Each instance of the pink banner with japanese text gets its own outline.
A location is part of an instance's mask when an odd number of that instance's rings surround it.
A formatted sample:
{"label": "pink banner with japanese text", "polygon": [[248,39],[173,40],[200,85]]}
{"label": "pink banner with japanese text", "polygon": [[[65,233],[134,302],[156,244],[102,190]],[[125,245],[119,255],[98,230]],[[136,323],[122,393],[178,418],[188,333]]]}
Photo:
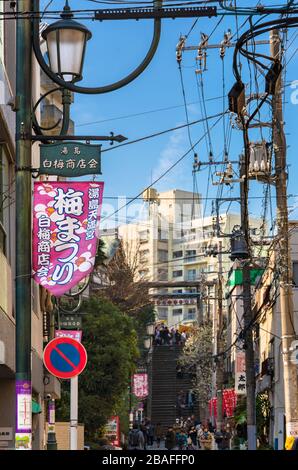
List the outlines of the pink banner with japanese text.
{"label": "pink banner with japanese text", "polygon": [[34,182],[33,222],[33,245],[32,249],[33,263],[33,274],[35,281],[47,289],[55,296],[60,296],[76,285],[93,270],[97,245],[97,236],[104,182],[74,182],[68,181],[66,182]]}
{"label": "pink banner with japanese text", "polygon": [[144,373],[133,374],[133,394],[138,398],[143,398],[147,397],[149,392],[148,387],[148,374]]}

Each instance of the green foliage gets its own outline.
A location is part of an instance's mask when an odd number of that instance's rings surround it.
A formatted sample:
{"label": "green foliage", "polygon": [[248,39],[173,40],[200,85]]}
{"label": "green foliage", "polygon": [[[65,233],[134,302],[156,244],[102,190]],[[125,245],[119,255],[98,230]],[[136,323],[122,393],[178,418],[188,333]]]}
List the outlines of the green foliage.
{"label": "green foliage", "polygon": [[[257,436],[259,443],[259,449],[267,449],[271,447],[268,444],[268,438],[270,422],[270,401],[267,393],[262,393],[257,395],[256,400],[256,416],[257,432]],[[246,408],[246,397],[242,397],[244,398],[239,399],[234,413],[235,423],[238,429],[242,434],[246,434],[247,413]]]}
{"label": "green foliage", "polygon": [[[79,420],[85,424],[86,442],[92,443],[98,440],[109,417],[117,411],[123,402],[123,396],[127,393],[130,377],[134,369],[138,354],[137,337],[132,320],[126,316],[115,306],[111,302],[93,297],[83,307],[89,313],[84,317],[83,330],[83,342],[88,354],[88,361],[86,369],[79,378]],[[66,389],[57,414],[57,419],[65,417],[69,393]]]}
{"label": "green foliage", "polygon": [[95,269],[103,264],[106,259],[107,259],[106,255],[104,251],[105,247],[105,244],[103,240],[99,239],[98,242],[97,248],[97,252],[95,258]]}

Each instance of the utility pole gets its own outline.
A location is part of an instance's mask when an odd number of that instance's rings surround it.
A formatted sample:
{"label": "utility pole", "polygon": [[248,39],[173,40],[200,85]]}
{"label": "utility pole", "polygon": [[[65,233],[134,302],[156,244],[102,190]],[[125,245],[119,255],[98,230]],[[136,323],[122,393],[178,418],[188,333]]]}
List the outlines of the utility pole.
{"label": "utility pole", "polygon": [[[212,309],[212,336],[213,340],[212,343],[212,353],[215,358],[212,371],[212,400],[216,397],[217,393],[217,375],[218,365],[217,361],[218,347],[217,340],[218,342],[218,337],[217,333],[218,329],[218,322],[217,307],[215,299],[212,304],[213,308]],[[214,427],[216,422],[215,417],[215,410],[213,406],[213,400],[212,403],[212,408],[211,406],[212,414],[211,418],[212,422],[212,426]],[[207,306],[209,312],[210,306],[210,287],[208,286]],[[214,287],[214,299],[218,298],[218,282]],[[209,314],[208,317],[209,319]]]}
{"label": "utility pole", "polygon": [[[220,240],[218,251],[218,287],[217,291],[218,303],[217,313],[218,311],[217,332],[217,354],[221,354],[223,351],[223,298],[222,275],[223,270],[222,265],[222,243]],[[219,355],[217,361],[216,373],[217,407],[217,420],[216,425],[217,431],[221,431],[223,423],[223,389],[224,367],[224,359],[222,355]]]}
{"label": "utility pole", "polygon": [[[286,419],[286,436],[294,435],[298,437],[298,393],[297,366],[291,360],[291,356],[293,344],[296,338],[294,326],[293,297],[291,278],[292,265],[290,252],[289,239],[287,196],[286,146],[286,140],[284,130],[282,102],[282,78],[280,76],[276,84],[275,93],[272,97],[273,125],[273,138],[275,158],[276,193],[277,213],[277,235],[278,239],[279,255],[277,259],[280,271],[280,288],[281,328],[284,386],[285,413]],[[270,47],[271,55],[274,59],[281,60],[281,43],[278,30],[272,30],[270,36]]]}
{"label": "utility pole", "polygon": [[31,116],[32,94],[32,32],[31,21],[24,20],[21,14],[31,10],[31,0],[19,0],[18,5],[16,49],[16,102],[17,106],[16,117],[16,174],[15,178],[16,196],[16,277],[15,281],[16,315],[16,404],[17,408],[16,417],[16,431],[15,442],[16,448],[31,448],[32,426],[31,404],[32,398],[31,369],[31,238],[31,203],[32,191],[31,168],[31,137],[32,121]]}
{"label": "utility pole", "polygon": [[244,329],[245,333],[244,338],[246,377],[247,416],[247,428],[248,450],[256,450],[256,441],[257,437],[256,426],[256,399],[255,395],[256,385],[255,374],[254,351],[253,336],[252,327],[253,319],[251,301],[250,263],[251,256],[250,249],[249,219],[248,210],[248,195],[249,185],[248,174],[250,154],[249,153],[249,145],[248,132],[244,117],[242,119],[244,134],[244,145],[245,153],[241,156],[240,169],[240,174],[241,220],[241,228],[246,244],[248,258],[242,260],[243,291],[243,311]]}

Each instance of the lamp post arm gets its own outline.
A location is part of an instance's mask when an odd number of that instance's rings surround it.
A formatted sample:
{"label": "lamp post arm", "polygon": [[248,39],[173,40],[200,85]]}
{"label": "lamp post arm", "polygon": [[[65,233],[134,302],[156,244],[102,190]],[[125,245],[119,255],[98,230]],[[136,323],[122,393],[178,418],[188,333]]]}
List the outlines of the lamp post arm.
{"label": "lamp post arm", "polygon": [[[137,78],[146,68],[150,63],[154,56],[159,43],[161,32],[161,19],[159,18],[154,19],[154,27],[153,38],[149,49],[144,59],[138,67],[124,78],[111,84],[99,87],[81,87],[69,82],[66,82],[51,71],[50,67],[48,66],[43,57],[40,47],[39,24],[40,24],[38,16],[33,17],[33,47],[36,58],[41,68],[52,81],[61,87],[73,92],[85,94],[101,94],[113,91],[125,86]],[[33,0],[33,11],[35,12],[39,11],[39,0]],[[161,8],[162,0],[154,0],[154,8]]]}
{"label": "lamp post arm", "polygon": [[36,111],[42,100],[46,98],[49,94],[53,93],[56,91],[62,91],[61,87],[57,87],[55,88],[50,90],[40,97],[34,106],[32,112],[32,126],[37,135],[43,135],[43,131],[50,131],[57,127],[60,123],[61,122],[61,118],[59,118],[59,119],[56,123],[49,127],[42,127],[38,122],[36,116]]}
{"label": "lamp post arm", "polygon": [[[60,87],[56,87],[43,94],[39,99],[33,108],[32,117],[32,126],[37,135],[42,136],[40,135],[45,135],[42,131],[50,131],[56,128],[61,123],[60,135],[66,135],[68,132],[70,121],[71,92]],[[62,106],[63,104],[62,119],[60,117],[56,123],[49,127],[42,127],[38,122],[36,116],[36,111],[42,100],[46,98],[48,95],[58,91],[62,92]]]}

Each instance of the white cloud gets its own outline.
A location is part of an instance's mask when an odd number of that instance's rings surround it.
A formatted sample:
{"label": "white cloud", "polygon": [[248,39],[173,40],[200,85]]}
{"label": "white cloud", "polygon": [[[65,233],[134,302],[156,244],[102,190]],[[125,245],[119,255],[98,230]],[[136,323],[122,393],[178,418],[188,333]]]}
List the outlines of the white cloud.
{"label": "white cloud", "polygon": [[[189,144],[185,129],[181,129],[174,132],[170,138],[168,143],[160,154],[160,158],[152,173],[152,179],[153,181],[159,177],[181,157],[189,148]],[[191,153],[180,163],[156,184],[159,190],[165,190],[174,188],[174,187],[182,189],[186,184],[190,184],[191,178]]]}

